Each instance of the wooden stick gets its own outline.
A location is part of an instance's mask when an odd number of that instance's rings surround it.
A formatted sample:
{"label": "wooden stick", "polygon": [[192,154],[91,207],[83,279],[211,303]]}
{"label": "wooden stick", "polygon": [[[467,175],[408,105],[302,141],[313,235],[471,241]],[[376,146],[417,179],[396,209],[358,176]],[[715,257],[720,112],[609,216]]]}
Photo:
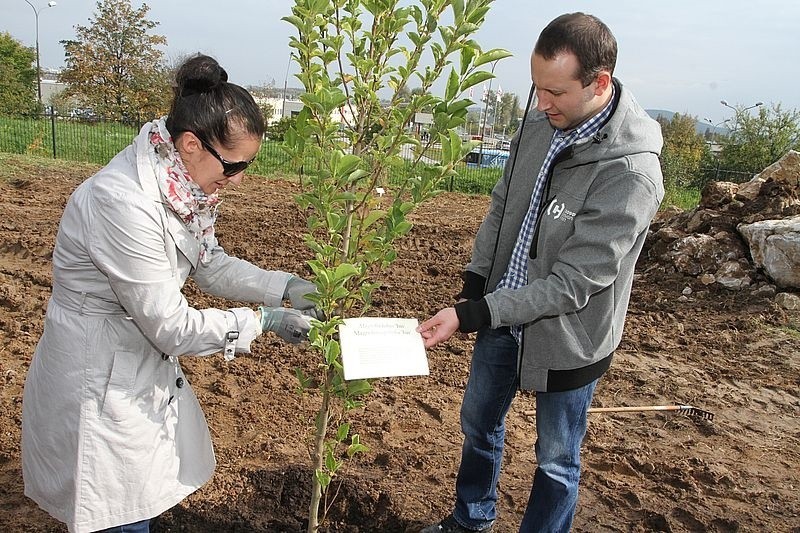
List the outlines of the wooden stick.
{"label": "wooden stick", "polygon": [[[713,420],[714,416],[712,413],[705,411],[689,405],[659,405],[655,406],[633,406],[611,407],[599,407],[589,408],[586,412],[591,413],[618,412],[633,412],[656,411],[680,411],[685,412],[690,416],[702,418],[709,420]],[[523,411],[523,416],[535,416],[535,411]]]}
{"label": "wooden stick", "polygon": [[587,412],[591,413],[614,412],[628,412],[651,411],[665,411],[688,410],[694,408],[690,406],[680,405],[659,405],[657,406],[634,406],[612,407],[597,407],[589,408]]}

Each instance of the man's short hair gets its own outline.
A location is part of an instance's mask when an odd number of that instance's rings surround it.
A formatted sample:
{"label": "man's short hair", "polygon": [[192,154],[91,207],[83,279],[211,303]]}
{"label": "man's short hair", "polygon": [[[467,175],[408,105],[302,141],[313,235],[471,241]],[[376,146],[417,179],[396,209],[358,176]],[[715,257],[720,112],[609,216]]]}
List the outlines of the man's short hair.
{"label": "man's short hair", "polygon": [[617,55],[617,42],[609,28],[595,16],[578,12],[562,15],[550,22],[541,33],[534,48],[534,53],[548,60],[552,60],[558,55],[565,52],[574,54],[578,58],[579,69],[576,75],[584,87],[588,86],[602,70],[608,70],[613,76]]}

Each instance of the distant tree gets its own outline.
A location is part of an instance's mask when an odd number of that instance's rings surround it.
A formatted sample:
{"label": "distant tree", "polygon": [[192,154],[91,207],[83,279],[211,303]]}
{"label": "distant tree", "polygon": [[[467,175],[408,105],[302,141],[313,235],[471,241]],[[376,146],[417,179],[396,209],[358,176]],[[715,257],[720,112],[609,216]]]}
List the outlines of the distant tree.
{"label": "distant tree", "polygon": [[782,157],[791,149],[800,150],[800,110],[782,110],[781,105],[777,104],[768,109],[764,107],[759,108],[758,113],[754,115],[737,110],[732,122],[730,134],[724,142],[720,158],[720,166],[725,169],[743,172],[742,180],[751,174],[759,172]]}
{"label": "distant tree", "polygon": [[484,109],[486,116],[486,128],[487,132],[493,132],[494,135],[501,135],[504,131],[506,135],[511,135],[516,131],[522,112],[519,105],[519,98],[516,94],[510,93],[502,93],[498,101],[498,92],[491,90],[487,90],[485,99],[483,97],[480,112],[481,117],[479,127],[483,125],[483,121]]}
{"label": "distant tree", "polygon": [[141,116],[148,118],[165,113],[172,95],[170,70],[164,65],[163,52],[157,48],[166,44],[166,37],[148,33],[159,24],[146,18],[149,8],[145,3],[138,10],[132,7],[130,0],[99,0],[96,5],[96,11],[88,26],[75,25],[77,39],[61,41],[65,49],[66,65],[59,78],[67,84],[67,95],[74,96],[82,107],[91,107],[99,115],[123,119]]}
{"label": "distant tree", "polygon": [[477,108],[477,107],[468,111],[465,121],[465,127],[466,133],[470,135],[479,133],[480,126],[481,122],[482,112],[482,108]]}
{"label": "distant tree", "polygon": [[700,186],[702,181],[701,172],[701,165],[710,150],[703,136],[697,133],[695,128],[696,117],[675,113],[670,121],[659,115],[657,120],[661,125],[664,142],[661,157],[661,162],[666,188],[682,189]]}
{"label": "distant tree", "polygon": [[[424,101],[428,101],[431,94],[429,90],[426,90],[421,87],[415,87],[410,90],[409,95],[409,101],[415,98],[415,97],[420,98]],[[431,103],[427,103],[420,108],[422,112],[430,113],[433,109]],[[400,93],[404,92],[402,87],[399,92]]]}
{"label": "distant tree", "polygon": [[412,97],[411,93],[411,89],[407,86],[403,86],[398,92],[397,97],[398,100],[401,105],[406,105],[410,102]]}
{"label": "distant tree", "polygon": [[270,103],[263,102],[258,104],[259,108],[260,109],[265,122],[267,124],[271,123],[275,112],[275,106]]}
{"label": "distant tree", "polygon": [[15,39],[8,32],[1,32],[0,37],[0,114],[8,114],[31,113],[37,111],[36,88],[36,70],[32,65],[35,60],[35,52]]}
{"label": "distant tree", "polygon": [[278,141],[284,141],[285,135],[290,127],[294,126],[296,119],[292,117],[285,116],[280,119],[267,126],[265,135],[269,140]]}
{"label": "distant tree", "polygon": [[516,130],[522,114],[519,102],[519,96],[513,93],[504,93],[501,98],[498,108],[498,118],[496,128],[497,131],[503,132],[507,135],[513,134]]}

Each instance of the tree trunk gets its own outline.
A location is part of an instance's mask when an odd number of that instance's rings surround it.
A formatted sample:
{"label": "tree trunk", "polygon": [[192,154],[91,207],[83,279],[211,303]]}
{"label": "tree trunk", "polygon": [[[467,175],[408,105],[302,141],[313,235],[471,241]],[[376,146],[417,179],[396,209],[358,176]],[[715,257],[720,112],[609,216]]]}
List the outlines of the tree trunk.
{"label": "tree trunk", "polygon": [[329,370],[326,374],[325,383],[322,389],[323,398],[321,406],[317,414],[316,421],[315,443],[313,456],[312,485],[312,489],[311,500],[309,508],[309,517],[307,533],[316,533],[319,527],[319,509],[322,493],[322,488],[317,477],[316,472],[322,468],[324,463],[325,441],[330,414],[329,410],[330,402],[330,387],[332,372]]}

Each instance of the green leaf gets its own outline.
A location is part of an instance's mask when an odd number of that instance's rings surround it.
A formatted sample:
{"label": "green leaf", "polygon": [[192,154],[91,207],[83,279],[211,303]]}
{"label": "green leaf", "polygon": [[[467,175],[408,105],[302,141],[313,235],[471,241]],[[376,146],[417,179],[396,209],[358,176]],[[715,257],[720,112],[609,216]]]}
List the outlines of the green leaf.
{"label": "green leaf", "polygon": [[334,275],[335,280],[339,281],[344,280],[354,275],[358,274],[358,270],[353,264],[347,263],[342,263],[336,267]]}
{"label": "green leaf", "polygon": [[351,444],[347,449],[346,454],[351,458],[358,453],[361,453],[369,451],[369,449],[367,446],[360,444]]}
{"label": "green leaf", "polygon": [[370,175],[370,171],[363,169],[357,169],[348,176],[347,180],[349,183],[353,183],[361,179],[366,176]]}
{"label": "green leaf", "polygon": [[475,60],[473,66],[477,67],[481,65],[499,60],[513,55],[512,53],[506,50],[502,49],[493,49],[479,55]]}
{"label": "green leaf", "polygon": [[478,71],[471,74],[464,79],[461,84],[461,91],[463,92],[470,88],[483,82],[494,77],[492,73],[485,71]]}
{"label": "green leaf", "polygon": [[288,22],[300,30],[305,26],[304,21],[299,17],[293,15],[289,15],[281,18],[281,20]]}
{"label": "green leaf", "polygon": [[336,472],[338,465],[338,463],[335,458],[333,454],[330,452],[326,454],[325,461],[325,466],[328,471],[332,473]]}
{"label": "green leaf", "polygon": [[358,397],[367,394],[373,390],[373,388],[368,380],[355,380],[346,382],[348,394],[350,396]]}
{"label": "green leaf", "polygon": [[326,363],[329,365],[333,364],[339,357],[341,353],[341,349],[338,341],[334,340],[330,340],[325,346],[324,350]]}
{"label": "green leaf", "polygon": [[361,160],[359,156],[351,154],[344,154],[338,163],[337,174],[342,175],[347,174],[351,172],[360,164]]}
{"label": "green leaf", "polygon": [[462,76],[466,74],[470,68],[476,53],[476,51],[474,48],[467,46],[462,46],[460,54],[460,73]]}
{"label": "green leaf", "polygon": [[454,99],[457,95],[459,91],[459,79],[458,75],[455,70],[456,69],[451,69],[449,77],[447,84],[445,95],[445,100],[450,101]]}
{"label": "green leaf", "polygon": [[366,229],[373,225],[376,222],[386,216],[386,211],[382,210],[372,210],[364,220],[361,225],[362,229]]}
{"label": "green leaf", "polygon": [[489,6],[484,6],[486,7],[481,7],[477,8],[469,14],[466,18],[467,21],[471,23],[478,24],[482,23],[486,14],[489,10]]}
{"label": "green leaf", "polygon": [[461,100],[455,101],[451,103],[447,106],[447,112],[451,114],[456,114],[465,109],[466,109],[475,103],[469,99],[463,99]]}
{"label": "green leaf", "polygon": [[398,236],[399,235],[403,235],[407,233],[411,228],[412,224],[406,221],[404,221],[396,225],[395,230]]}
{"label": "green leaf", "polygon": [[313,0],[310,4],[310,8],[312,13],[326,14],[329,4],[329,0]]}
{"label": "green leaf", "polygon": [[451,4],[453,11],[454,16],[454,20],[457,24],[462,21],[464,16],[464,0],[451,0]]}
{"label": "green leaf", "polygon": [[327,489],[331,481],[331,476],[321,469],[316,469],[315,474],[316,478],[323,492]]}
{"label": "green leaf", "polygon": [[442,136],[440,143],[441,143],[441,164],[445,165],[449,164],[452,160],[452,150],[450,141],[448,136]]}
{"label": "green leaf", "polygon": [[350,429],[350,423],[343,423],[338,427],[337,432],[336,441],[340,442],[344,441],[347,437],[349,433]]}
{"label": "green leaf", "polygon": [[461,139],[455,129],[449,130],[450,146],[452,152],[452,156],[451,161],[458,161],[461,150]]}
{"label": "green leaf", "polygon": [[312,383],[308,377],[300,367],[295,367],[295,375],[298,381],[299,386],[301,390],[307,389]]}

